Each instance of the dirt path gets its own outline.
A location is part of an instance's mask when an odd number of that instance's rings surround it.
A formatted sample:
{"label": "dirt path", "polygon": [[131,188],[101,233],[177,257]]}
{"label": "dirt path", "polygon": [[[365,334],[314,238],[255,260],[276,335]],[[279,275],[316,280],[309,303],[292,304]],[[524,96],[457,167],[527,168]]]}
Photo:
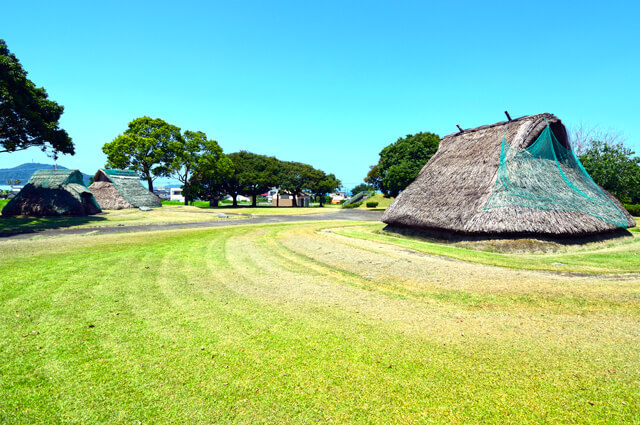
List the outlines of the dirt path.
{"label": "dirt path", "polygon": [[196,228],[201,228],[251,224],[260,224],[334,220],[380,221],[383,211],[373,211],[350,209],[337,212],[303,215],[261,215],[239,220],[222,220],[185,223],[152,224],[148,225],[122,225],[106,227],[90,227],[37,230],[29,230],[12,234],[5,234],[0,236],[0,241],[30,238],[36,236],[49,236],[92,234],[103,234],[129,232],[151,231]]}

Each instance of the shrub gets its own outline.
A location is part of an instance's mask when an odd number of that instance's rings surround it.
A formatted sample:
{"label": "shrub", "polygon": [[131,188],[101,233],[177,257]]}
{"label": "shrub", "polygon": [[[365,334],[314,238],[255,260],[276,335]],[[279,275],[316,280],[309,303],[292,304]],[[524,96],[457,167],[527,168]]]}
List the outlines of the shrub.
{"label": "shrub", "polygon": [[623,205],[628,212],[633,216],[637,217],[640,216],[640,204],[623,204]]}
{"label": "shrub", "polygon": [[347,204],[343,204],[343,208],[358,208],[361,204],[362,206],[362,202],[354,202],[356,203]]}
{"label": "shrub", "polygon": [[366,207],[369,208],[374,208],[378,206],[378,202],[372,201],[370,202],[366,202]]}

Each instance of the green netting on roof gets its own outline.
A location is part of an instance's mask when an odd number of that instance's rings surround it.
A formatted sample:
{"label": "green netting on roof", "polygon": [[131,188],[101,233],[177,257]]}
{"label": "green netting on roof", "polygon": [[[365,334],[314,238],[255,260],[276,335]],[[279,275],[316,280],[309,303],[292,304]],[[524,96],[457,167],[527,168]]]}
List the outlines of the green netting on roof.
{"label": "green netting on roof", "polygon": [[498,173],[495,186],[484,210],[508,207],[518,207],[544,210],[578,212],[590,215],[622,228],[627,228],[628,224],[626,216],[590,177],[572,151],[561,146],[548,125],[532,145],[523,150],[513,149],[503,136]]}

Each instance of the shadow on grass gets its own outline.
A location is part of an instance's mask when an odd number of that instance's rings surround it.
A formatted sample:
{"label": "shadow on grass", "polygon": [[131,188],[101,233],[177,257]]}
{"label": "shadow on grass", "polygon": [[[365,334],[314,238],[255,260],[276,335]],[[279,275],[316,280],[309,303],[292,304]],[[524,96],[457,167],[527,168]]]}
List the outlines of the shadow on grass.
{"label": "shadow on grass", "polygon": [[0,217],[0,238],[18,234],[33,233],[44,230],[65,228],[70,227],[83,225],[89,223],[98,223],[106,220],[106,217],[96,216],[83,216],[79,217]]}

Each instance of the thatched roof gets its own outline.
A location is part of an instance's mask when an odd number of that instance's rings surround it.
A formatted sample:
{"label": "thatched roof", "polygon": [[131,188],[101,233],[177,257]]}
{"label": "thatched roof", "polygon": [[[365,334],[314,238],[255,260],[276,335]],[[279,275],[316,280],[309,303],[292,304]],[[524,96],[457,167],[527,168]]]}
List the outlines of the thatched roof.
{"label": "thatched roof", "polygon": [[161,202],[141,184],[140,180],[137,174],[131,170],[99,169],[94,176],[94,182],[89,187],[100,205],[104,209],[117,209],[147,207],[157,207],[161,206]]}
{"label": "thatched roof", "polygon": [[65,215],[82,216],[102,212],[92,194],[84,184],[82,175],[79,170],[46,170],[36,170],[28,182],[16,196],[2,209],[2,215],[9,216],[21,215],[34,216],[52,216]]}
{"label": "thatched roof", "polygon": [[[525,235],[580,236],[617,230],[621,227],[634,227],[635,221],[612,195],[606,194],[620,210],[621,224],[617,225],[590,214],[566,210],[542,209],[518,206],[506,206],[498,208],[486,208],[496,185],[503,138],[516,151],[529,147],[536,141],[548,124],[559,146],[570,150],[566,129],[560,120],[551,114],[540,114],[457,132],[444,137],[437,152],[423,168],[416,179],[403,191],[384,213],[382,221],[392,226],[414,228],[420,230],[473,235]],[[553,190],[571,190],[566,185]],[[556,164],[550,164],[546,169],[557,168]],[[540,176],[541,183],[545,176]]]}

